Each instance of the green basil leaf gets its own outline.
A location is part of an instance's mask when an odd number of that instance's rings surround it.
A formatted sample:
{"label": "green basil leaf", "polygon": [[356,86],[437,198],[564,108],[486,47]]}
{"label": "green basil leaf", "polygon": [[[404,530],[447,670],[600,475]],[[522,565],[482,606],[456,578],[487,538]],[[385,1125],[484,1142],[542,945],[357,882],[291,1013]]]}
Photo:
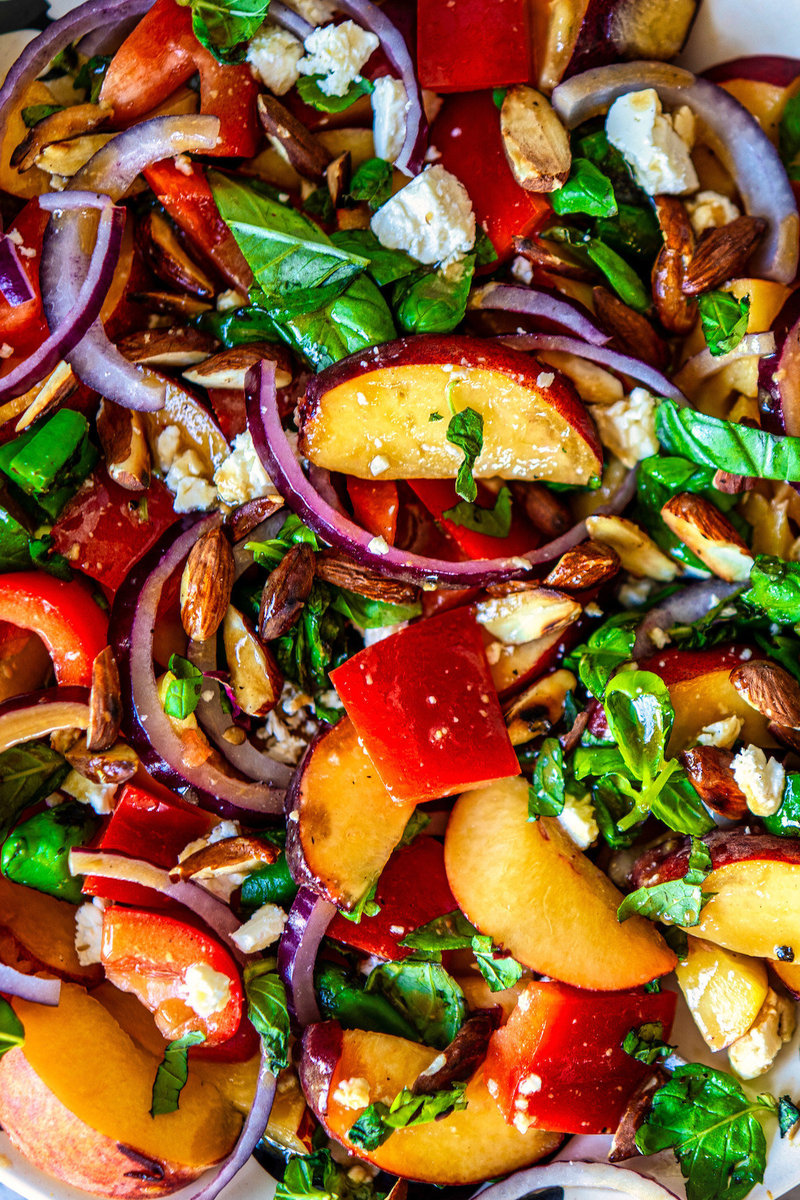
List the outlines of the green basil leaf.
{"label": "green basil leaf", "polygon": [[370,1178],[360,1183],[350,1179],[346,1169],[333,1161],[328,1149],[321,1149],[310,1154],[290,1155],[283,1176],[276,1189],[276,1200],[383,1200],[383,1194],[375,1191],[374,1183]]}
{"label": "green basil leaf", "polygon": [[699,836],[711,831],[715,827],[713,819],[695,791],[683,769],[674,772],[655,795],[650,799],[649,808],[652,815],[677,832]]}
{"label": "green basil leaf", "polygon": [[634,205],[620,202],[617,215],[609,218],[595,218],[592,231],[593,235],[612,248],[639,273],[647,275],[651,272],[654,261],[662,246],[663,241],[657,219],[649,203]]}
{"label": "green basil leaf", "polygon": [[635,613],[620,613],[607,620],[592,633],[586,644],[576,647],[571,656],[572,661],[576,661],[579,678],[588,691],[597,699],[601,699],[609,679],[619,667],[630,660],[636,634],[636,628],[640,622],[640,615]]}
{"label": "green basil leaf", "polygon": [[169,660],[169,670],[174,677],[168,682],[163,703],[164,711],[167,716],[180,720],[188,718],[197,709],[203,685],[203,673],[188,660],[174,653]]}
{"label": "green basil leaf", "polygon": [[288,1053],[290,1033],[290,1021],[285,988],[280,978],[267,962],[261,961],[248,964],[243,972],[249,1019],[260,1036],[271,1071],[276,1075],[288,1066]]}
{"label": "green basil leaf", "polygon": [[720,356],[733,350],[741,341],[747,330],[750,307],[749,295],[738,299],[729,293],[720,291],[710,291],[698,296],[698,305],[702,329],[708,348],[713,356]]}
{"label": "green basil leaf", "polygon": [[477,935],[472,938],[471,946],[477,964],[491,992],[495,992],[512,987],[522,976],[523,968],[512,956],[497,956],[490,937],[482,935]]}
{"label": "green basil leaf", "polygon": [[274,320],[266,310],[255,305],[250,305],[226,312],[210,311],[199,314],[192,322],[199,329],[210,334],[219,340],[226,349],[249,343],[264,341],[274,342],[281,341]]}
{"label": "green basil leaf", "polygon": [[528,794],[528,820],[534,820],[541,816],[557,816],[563,811],[565,802],[565,775],[562,749],[558,739],[548,737],[543,741],[535,763],[532,780]]}
{"label": "green basil leaf", "polygon": [[47,117],[56,113],[64,110],[65,106],[54,104],[40,104],[22,108],[21,115],[23,121],[27,128],[32,128]]}
{"label": "green basil leaf", "polygon": [[376,991],[385,996],[397,1011],[417,1030],[421,1040],[438,1049],[444,1049],[453,1039],[460,1028],[466,1015],[466,1003],[461,988],[439,963],[406,959],[401,962],[388,962],[376,967],[368,976],[366,991]]}
{"label": "green basil leaf", "polygon": [[750,605],[761,608],[774,621],[800,623],[800,564],[783,560],[774,556],[756,555],[750,576],[751,589],[744,594],[743,599]]}
{"label": "green basil leaf", "polygon": [[362,163],[353,174],[350,185],[349,194],[351,199],[357,202],[366,202],[374,212],[391,198],[393,171],[390,163],[380,158],[371,158]]}
{"label": "green basil leaf", "polygon": [[685,877],[675,880],[640,888],[626,896],[618,910],[618,920],[622,922],[636,914],[647,918],[685,927],[692,927],[699,923],[701,909],[715,894],[702,891],[702,884],[711,870],[711,859],[705,844],[696,837],[692,837],[688,868]]}
{"label": "green basil leaf", "polygon": [[635,1029],[631,1029],[624,1038],[622,1047],[625,1053],[646,1065],[653,1065],[671,1053],[673,1047],[663,1041],[663,1026],[660,1021],[645,1024]]}
{"label": "green basil leaf", "polygon": [[773,435],[763,430],[712,417],[687,407],[680,407],[671,399],[660,400],[656,415],[657,434],[661,443],[669,452],[682,455],[703,465],[741,475],[792,482],[800,482],[800,437]]}
{"label": "green basil leaf", "polygon": [[389,308],[374,281],[363,274],[333,301],[314,311],[282,320],[278,327],[279,334],[293,350],[304,357],[314,371],[320,371],[346,356],[395,338],[396,331]]}
{"label": "green basil leaf", "polygon": [[466,1081],[453,1084],[450,1088],[424,1095],[415,1095],[408,1089],[403,1089],[389,1106],[379,1101],[368,1106],[348,1132],[348,1139],[357,1146],[365,1150],[373,1150],[385,1142],[395,1129],[416,1126],[432,1122],[467,1107],[465,1095]]}
{"label": "green basil leaf", "polygon": [[476,258],[476,266],[486,266],[494,264],[498,261],[498,255],[491,240],[485,230],[479,224],[476,229],[476,234],[474,247],[474,251]]}
{"label": "green basil leaf", "polygon": [[403,251],[383,247],[373,232],[367,228],[355,230],[336,230],[331,235],[332,242],[354,256],[362,257],[369,261],[368,272],[379,286],[384,287],[419,271],[419,263]]}
{"label": "green basil leaf", "polygon": [[795,95],[788,100],[784,108],[779,125],[779,149],[782,161],[791,179],[797,182],[800,178],[800,118],[800,95]]}
{"label": "green basil leaf", "polygon": [[463,321],[475,267],[475,254],[471,253],[458,263],[414,276],[407,276],[397,283],[392,293],[392,305],[399,325],[405,332],[414,334],[451,332]]}
{"label": "green basil leaf", "polygon": [[778,1102],[778,1112],[779,1130],[781,1138],[785,1137],[800,1119],[800,1111],[788,1095],[780,1098]]}
{"label": "green basil leaf", "polygon": [[323,223],[333,224],[335,220],[335,211],[330,192],[327,186],[318,186],[311,191],[303,202],[303,212]]}
{"label": "green basil leaf", "polygon": [[[510,489],[504,486],[498,492],[492,508],[487,508],[462,500],[454,506],[442,512],[442,519],[447,520],[458,526],[496,538],[506,538],[510,532],[512,515],[512,499]],[[442,419],[436,414],[431,414],[430,419]]]}
{"label": "green basil leaf", "polygon": [[362,77],[358,78],[351,82],[346,93],[342,96],[327,94],[321,90],[320,83],[325,77],[321,75],[302,76],[297,83],[297,90],[302,100],[317,110],[329,113],[339,113],[344,111],[363,95],[371,94],[374,89],[374,84]]}
{"label": "green basil leaf", "polygon": [[335,588],[332,607],[362,629],[387,627],[413,619],[421,615],[421,606],[419,602],[407,604],[396,604],[379,601],[345,589]]}
{"label": "green basil leaf", "polygon": [[112,56],[108,55],[95,55],[82,64],[74,77],[73,89],[86,91],[86,100],[93,104],[98,103],[100,93]]}
{"label": "green basil leaf", "polygon": [[269,5],[269,0],[177,0],[182,6],[188,3],[191,8],[193,33],[202,46],[209,50],[221,64],[243,63],[246,55],[247,43],[256,33],[265,19]]}
{"label": "green basil leaf", "polygon": [[30,741],[11,747],[0,754],[0,842],[4,839],[21,811],[28,806],[44,798],[57,788],[69,772],[70,765],[45,742]]}
{"label": "green basil leaf", "polygon": [[165,1050],[163,1059],[157,1069],[153,1088],[150,1115],[154,1117],[171,1113],[178,1109],[180,1094],[188,1079],[188,1049],[205,1041],[204,1033],[197,1031],[192,1031],[180,1038],[170,1042]]}
{"label": "green basil leaf", "polygon": [[635,778],[649,786],[664,765],[666,744],[675,718],[667,687],[660,677],[650,672],[638,671],[624,671],[616,674],[607,684],[603,702],[607,721],[626,766]]}
{"label": "green basil leaf", "polygon": [[24,1027],[8,1001],[0,996],[0,1058],[9,1051],[24,1044]]}
{"label": "green basil leaf", "polygon": [[586,158],[579,157],[573,159],[569,177],[563,187],[551,193],[550,198],[554,212],[560,215],[576,213],[600,217],[611,217],[617,213],[618,209],[611,180],[596,165]]}
{"label": "green basil leaf", "polygon": [[574,255],[584,264],[594,266],[606,279],[609,285],[621,300],[637,311],[644,312],[650,307],[651,297],[636,272],[619,253],[600,239],[568,226],[555,226],[546,231],[546,237],[567,244]]}
{"label": "green basil leaf", "polygon": [[439,953],[446,950],[460,949],[469,947],[477,931],[458,909],[452,912],[438,917],[405,936],[400,943],[401,946],[425,953]]}
{"label": "green basil leaf", "polygon": [[353,1145],[366,1151],[374,1150],[384,1143],[391,1134],[392,1130],[385,1124],[385,1118],[389,1112],[389,1106],[379,1101],[369,1105],[348,1132],[348,1138]]}
{"label": "green basil leaf", "polygon": [[475,501],[477,494],[477,488],[472,472],[483,447],[483,416],[474,409],[468,407],[461,411],[454,413],[449,422],[446,434],[446,440],[462,450],[464,454],[464,460],[459,468],[455,486],[456,493],[463,499],[471,503]]}

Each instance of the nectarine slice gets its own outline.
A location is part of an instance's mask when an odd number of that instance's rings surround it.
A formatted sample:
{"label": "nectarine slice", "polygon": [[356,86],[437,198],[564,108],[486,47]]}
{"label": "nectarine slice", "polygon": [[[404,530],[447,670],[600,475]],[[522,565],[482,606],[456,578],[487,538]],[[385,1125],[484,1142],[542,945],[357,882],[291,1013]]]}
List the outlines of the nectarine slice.
{"label": "nectarine slice", "polygon": [[464,457],[462,451],[448,442],[446,436],[451,412],[472,408],[483,417],[483,448],[472,472],[476,478],[540,479],[583,485],[602,471],[602,452],[594,426],[571,381],[523,353],[483,340],[428,335],[402,339],[353,355],[312,378],[299,408],[299,447],[304,456],[320,466],[366,479],[455,478]]}
{"label": "nectarine slice", "polygon": [[50,973],[63,979],[91,986],[100,982],[103,972],[99,965],[81,966],[75,947],[75,905],[10,881],[0,874],[0,962],[25,971]]}
{"label": "nectarine slice", "polygon": [[714,1051],[724,1049],[748,1030],[755,1020],[767,995],[768,984],[765,964],[760,960],[738,954],[695,937],[689,937],[687,957],[677,964],[676,977],[697,1026],[708,1046]]}
{"label": "nectarine slice", "polygon": [[527,821],[528,784],[523,779],[507,779],[461,796],[452,811],[445,839],[445,863],[451,888],[468,920],[520,962],[538,972],[574,986],[604,991],[630,989],[669,972],[677,960],[653,925],[638,916],[620,925],[616,914],[623,897],[606,876],[583,855],[554,818]]}

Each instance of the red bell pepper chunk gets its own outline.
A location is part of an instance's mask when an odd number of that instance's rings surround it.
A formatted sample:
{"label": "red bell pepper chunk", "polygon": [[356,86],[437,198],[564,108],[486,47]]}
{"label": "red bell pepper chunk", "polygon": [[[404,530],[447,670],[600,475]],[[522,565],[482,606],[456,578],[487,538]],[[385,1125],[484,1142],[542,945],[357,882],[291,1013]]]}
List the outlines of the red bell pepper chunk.
{"label": "red bell pepper chunk", "polygon": [[486,1057],[485,1075],[488,1086],[507,1122],[524,1131],[531,1126],[564,1133],[597,1134],[615,1131],[632,1094],[651,1069],[623,1051],[622,1042],[629,1031],[648,1023],[662,1023],[664,1040],[668,1040],[675,1011],[676,993],[649,994],[642,991],[602,992],[581,990],[558,982],[530,982],[505,1026],[493,1033]]}
{"label": "red bell pepper chunk", "polygon": [[331,678],[365,748],[386,787],[397,800],[421,802],[474,788],[492,780],[519,774],[519,764],[511,744],[484,651],[482,634],[472,615],[466,609],[459,609],[408,626],[373,646],[364,649],[332,672]]}
{"label": "red bell pepper chunk", "polygon": [[93,660],[107,644],[107,616],[97,604],[85,584],[78,580],[64,581],[38,571],[0,575],[0,620],[37,634],[44,644],[53,662],[57,683],[61,685],[90,686]]}
{"label": "red bell pepper chunk", "polygon": [[347,478],[347,488],[356,521],[364,528],[377,536],[382,536],[389,545],[393,545],[395,540],[399,507],[399,501],[397,484],[392,481],[373,481],[351,477]]}
{"label": "red bell pepper chunk", "polygon": [[191,9],[172,0],[158,0],[124,41],[112,59],[100,93],[100,100],[111,105],[117,122],[132,124],[160,105],[196,72],[200,78],[201,113],[218,116],[220,123],[219,139],[215,147],[205,151],[206,155],[251,157],[256,152],[260,137],[256,106],[259,87],[246,63],[228,66],[221,64],[198,42],[193,33]]}
{"label": "red bell pepper chunk", "polygon": [[531,33],[529,27],[529,0],[457,0],[417,0],[417,53],[418,75],[421,85],[437,92],[463,92],[529,82],[533,72]]}
{"label": "red bell pepper chunk", "polygon": [[438,917],[454,911],[458,906],[450,890],[444,866],[444,854],[442,844],[430,837],[419,836],[411,844],[397,849],[381,874],[376,889],[375,898],[381,909],[375,916],[363,916],[359,924],[348,920],[337,912],[327,930],[328,937],[369,954],[392,961],[402,960],[412,952],[399,944],[410,933]]}
{"label": "red bell pepper chunk", "polygon": [[[443,479],[417,479],[408,481],[410,486],[450,537],[454,540],[467,558],[474,559],[521,556],[539,544],[541,539],[536,531],[517,507],[512,505],[511,527],[506,537],[496,537],[459,525],[448,519],[443,518],[443,513],[459,503],[454,481]],[[492,508],[497,498],[486,485],[478,482],[477,505],[488,508]]]}
{"label": "red bell pepper chunk", "polygon": [[65,507],[52,530],[55,550],[67,557],[73,566],[100,583],[108,596],[113,596],[133,565],[179,517],[174,512],[171,493],[161,481],[154,478],[145,493],[133,493],[120,487],[109,477],[104,469],[100,469]]}
{"label": "red bell pepper chunk", "polygon": [[[218,820],[213,815],[162,789],[147,790],[130,782],[122,789],[114,809],[97,843],[97,849],[119,852],[137,858],[143,858],[162,869],[169,869],[177,863],[179,854],[188,844],[207,835]],[[131,905],[165,908],[170,902],[154,890],[138,884],[90,875],[85,878],[82,890],[85,894]]]}
{"label": "red bell pepper chunk", "polygon": [[549,203],[542,195],[524,190],[516,182],[505,157],[500,130],[500,115],[490,92],[473,92],[448,97],[433,125],[430,139],[440,152],[440,164],[461,180],[471,197],[478,225],[484,229],[501,259],[511,255],[513,235],[529,235],[538,229],[551,211]]}
{"label": "red bell pepper chunk", "polygon": [[34,295],[32,299],[21,305],[11,306],[0,293],[0,341],[11,348],[13,353],[0,361],[1,372],[6,374],[27,357],[47,338],[49,331],[43,313],[39,282],[39,268],[44,230],[51,215],[40,208],[37,200],[30,200],[18,214],[8,229],[8,233],[16,245],[19,261],[31,285]]}

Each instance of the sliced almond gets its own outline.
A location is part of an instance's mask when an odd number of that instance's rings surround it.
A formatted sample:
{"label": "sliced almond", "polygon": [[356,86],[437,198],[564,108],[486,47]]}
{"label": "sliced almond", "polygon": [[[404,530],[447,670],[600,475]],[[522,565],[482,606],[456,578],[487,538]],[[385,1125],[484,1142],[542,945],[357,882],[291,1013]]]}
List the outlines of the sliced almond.
{"label": "sliced almond", "polygon": [[235,566],[231,546],[224,531],[220,527],[203,534],[191,549],[182,574],[180,592],[181,620],[188,637],[194,641],[202,642],[214,636],[222,623],[229,605],[234,579]]}
{"label": "sliced almond", "polygon": [[681,493],[669,500],[662,508],[661,515],[668,528],[718,577],[729,582],[747,581],[753,564],[753,559],[747,546],[732,524],[711,502],[700,496],[689,493]]}
{"label": "sliced almond", "polygon": [[280,563],[270,574],[262,592],[258,625],[260,636],[266,642],[283,635],[295,624],[313,585],[315,570],[315,553],[308,544],[303,543],[291,547]]}
{"label": "sliced almond", "polygon": [[24,172],[35,166],[46,147],[86,134],[102,126],[113,114],[112,107],[103,103],[87,103],[69,106],[41,120],[30,130],[25,138],[11,153],[10,164],[20,172]]}
{"label": "sliced almond", "polygon": [[339,207],[349,189],[351,174],[351,155],[349,151],[345,151],[329,163],[325,173],[328,190],[334,208]]}
{"label": "sliced almond", "polygon": [[711,810],[728,819],[738,820],[746,816],[748,811],[746,798],[736,782],[731,765],[734,757],[732,751],[713,746],[698,746],[681,753],[680,758],[691,784],[700,798]]}
{"label": "sliced almond", "polygon": [[271,342],[245,344],[223,350],[207,358],[182,373],[187,381],[206,388],[244,389],[247,371],[259,362],[265,360],[275,361],[276,367],[275,383],[278,388],[286,387],[292,382],[292,375],[288,356],[282,348]]}
{"label": "sliced almond", "polygon": [[615,1163],[626,1161],[642,1154],[636,1143],[636,1133],[643,1124],[652,1108],[652,1099],[655,1093],[668,1082],[670,1075],[663,1067],[657,1065],[650,1068],[649,1074],[640,1082],[627,1101],[625,1109],[613,1137],[612,1144],[608,1153],[608,1162]]}
{"label": "sliced almond", "polygon": [[19,408],[13,413],[23,411],[14,429],[19,434],[45,413],[54,409],[74,392],[78,385],[78,380],[70,365],[62,360],[44,380],[12,403],[17,405],[22,404],[24,411]]}
{"label": "sliced almond", "polygon": [[35,165],[41,170],[51,175],[59,175],[69,178],[76,173],[101,149],[116,135],[110,133],[88,134],[63,141],[55,142],[43,148],[37,155]]}
{"label": "sliced almond", "polygon": [[682,285],[683,293],[688,296],[695,296],[718,287],[727,280],[744,275],[746,264],[761,239],[766,228],[766,222],[760,217],[743,215],[723,226],[707,230],[702,236],[685,273]]}
{"label": "sliced almond", "polygon": [[735,667],[730,674],[730,681],[745,701],[770,721],[789,729],[800,730],[800,684],[791,674],[778,664],[769,660],[752,660]]}
{"label": "sliced almond", "polygon": [[213,297],[216,289],[213,281],[187,252],[171,222],[160,212],[153,210],[146,215],[137,228],[138,240],[146,261],[155,275],[162,281],[202,298]]}
{"label": "sliced almond", "polygon": [[229,605],[222,626],[224,647],[234,696],[239,707],[250,716],[263,717],[275,707],[283,688],[283,677],[270,650],[263,645],[250,624],[238,609]]}
{"label": "sliced almond", "polygon": [[258,497],[233,509],[226,519],[226,524],[230,531],[231,539],[234,544],[238,543],[248,536],[261,524],[281,508],[284,503],[282,496],[277,496]]}
{"label": "sliced almond", "polygon": [[556,244],[545,240],[541,241],[516,235],[512,239],[515,253],[530,262],[533,267],[551,275],[591,282],[595,277],[593,272],[577,262],[562,257],[561,249]]}
{"label": "sliced almond", "polygon": [[532,482],[511,482],[510,487],[514,504],[519,506],[536,529],[550,540],[565,532],[572,525],[573,521],[569,508],[552,492],[545,485]]}
{"label": "sliced almond", "polygon": [[92,679],[89,704],[89,720],[86,733],[86,742],[88,750],[93,752],[107,750],[115,743],[119,734],[122,715],[121,689],[118,669],[110,646],[106,646],[95,658],[92,669]]}
{"label": "sliced almond", "polygon": [[362,565],[340,551],[333,549],[323,551],[316,556],[316,574],[321,580],[357,593],[371,599],[391,604],[412,604],[419,600],[419,590],[412,585],[403,583],[382,575],[370,568]]}
{"label": "sliced almond", "polygon": [[[553,726],[562,717],[566,695],[577,686],[576,677],[568,670],[561,668],[537,680],[521,694],[515,697],[505,705],[503,711],[512,745],[521,745]],[[541,718],[542,711],[547,714],[547,726],[543,728]]]}
{"label": "sliced almond", "polygon": [[651,277],[653,299],[659,319],[667,331],[682,336],[688,334],[694,325],[696,317],[696,304],[684,294],[683,285],[694,251],[694,235],[688,213],[679,197],[659,195],[654,198],[656,213],[665,243],[656,258]]}
{"label": "sliced almond", "polygon": [[753,490],[758,481],[754,478],[735,474],[717,469],[712,480],[712,485],[718,490],[727,494],[739,494]]}
{"label": "sliced almond", "polygon": [[114,481],[128,491],[145,491],[150,485],[150,453],[141,416],[138,412],[121,406],[102,398],[96,420],[97,432],[104,454],[109,474]]}
{"label": "sliced almond", "polygon": [[75,743],[64,751],[64,756],[75,771],[93,783],[104,785],[119,784],[133,778],[139,767],[139,760],[135,751],[123,742],[117,742],[106,750],[95,752],[89,750],[85,736],[81,736]]}
{"label": "sliced almond", "polygon": [[175,368],[189,367],[205,360],[214,350],[218,343],[208,335],[189,327],[175,327],[167,329],[139,330],[120,339],[117,343],[117,348],[129,361],[149,366]]}
{"label": "sliced almond", "polygon": [[491,596],[476,603],[473,610],[477,621],[493,636],[505,644],[517,645],[526,643],[548,635],[556,634],[575,622],[583,612],[582,606],[573,598],[565,593],[543,587],[533,586],[499,596]]}
{"label": "sliced almond", "polygon": [[768,732],[774,738],[776,742],[794,751],[800,756],[800,732],[772,721],[768,725]]}
{"label": "sliced almond", "polygon": [[568,591],[579,591],[599,586],[616,575],[621,567],[619,556],[609,545],[588,541],[564,553],[543,582],[546,586]]}
{"label": "sliced almond", "polygon": [[174,879],[208,879],[233,874],[246,874],[276,861],[280,852],[278,847],[264,840],[252,836],[238,835],[211,843],[184,858],[174,867],[170,869],[170,876]]}
{"label": "sliced almond", "polygon": [[265,132],[276,149],[284,155],[301,177],[319,182],[323,181],[332,156],[319,139],[281,103],[274,96],[263,94],[257,100],[258,115]]}
{"label": "sliced almond", "polygon": [[636,524],[622,517],[594,515],[587,518],[586,525],[591,538],[612,548],[618,556],[623,569],[636,576],[668,583],[680,573],[680,566],[662,552],[653,540]]}
{"label": "sliced almond", "polygon": [[669,350],[664,340],[659,336],[646,316],[635,311],[603,287],[594,287],[593,292],[596,314],[612,335],[623,351],[662,370],[669,360]]}
{"label": "sliced almond", "polygon": [[509,88],[503,101],[501,112],[501,132],[505,154],[517,183],[527,190],[543,193],[552,192],[563,186],[569,175],[572,160],[568,134],[546,97],[527,85],[518,84]]}
{"label": "sliced almond", "polygon": [[213,305],[195,296],[185,293],[181,294],[163,291],[147,291],[132,294],[131,299],[148,309],[158,313],[187,319],[212,310]]}

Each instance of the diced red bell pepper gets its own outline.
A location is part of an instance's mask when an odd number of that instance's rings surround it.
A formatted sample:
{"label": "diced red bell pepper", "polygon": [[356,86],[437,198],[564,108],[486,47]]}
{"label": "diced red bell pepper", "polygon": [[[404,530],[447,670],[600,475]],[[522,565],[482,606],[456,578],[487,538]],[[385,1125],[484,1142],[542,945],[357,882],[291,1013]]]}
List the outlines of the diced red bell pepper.
{"label": "diced red bell pepper", "polygon": [[651,1070],[621,1049],[627,1032],[649,1023],[662,1023],[664,1040],[668,1040],[675,1011],[676,993],[649,994],[642,991],[604,992],[582,990],[557,982],[530,982],[505,1026],[493,1033],[486,1056],[485,1075],[488,1086],[507,1122],[524,1131],[531,1126],[564,1133],[597,1134],[615,1131],[632,1094]]}
{"label": "diced red bell pepper", "polygon": [[61,685],[90,686],[94,658],[107,644],[107,616],[95,601],[86,585],[79,580],[64,581],[38,571],[0,575],[0,620],[37,634],[44,644],[53,662],[57,683]]}
{"label": "diced red bell pepper", "polygon": [[430,837],[418,836],[411,844],[399,848],[393,855],[380,876],[374,896],[381,909],[375,916],[363,916],[358,924],[337,913],[328,927],[327,936],[363,952],[394,961],[402,960],[412,952],[399,944],[410,933],[438,917],[454,911],[458,906],[450,890],[444,866],[444,854],[442,844]]}
{"label": "diced red bell pepper", "polygon": [[7,374],[34,351],[49,334],[42,307],[39,283],[39,268],[44,231],[50,215],[39,207],[38,200],[30,200],[18,214],[8,229],[8,233],[16,245],[19,260],[32,287],[34,297],[22,305],[11,306],[0,293],[0,341],[14,352],[0,361],[3,374]]}
{"label": "diced red bell pepper", "polygon": [[172,495],[161,481],[154,478],[145,493],[134,493],[119,487],[102,467],[65,507],[52,530],[55,549],[66,557],[74,567],[99,582],[108,596],[112,597],[136,561],[179,519],[173,508]]}
{"label": "diced red bell pepper", "polygon": [[547,199],[540,194],[524,190],[515,181],[505,156],[500,130],[500,115],[490,92],[472,92],[448,97],[432,127],[430,143],[441,153],[440,164],[461,180],[470,195],[479,227],[484,228],[501,260],[511,255],[513,235],[529,235],[541,226],[551,210]]}
{"label": "diced red bell pepper", "polygon": [[[213,815],[162,789],[155,787],[150,791],[129,782],[122,789],[114,809],[97,843],[97,849],[120,852],[136,858],[143,858],[161,868],[168,869],[177,863],[180,852],[190,843],[207,835],[218,820]],[[170,902],[153,890],[138,884],[90,875],[85,878],[82,890],[85,894],[130,905],[165,908]]]}
{"label": "diced red bell pepper", "polygon": [[247,64],[223,66],[197,41],[192,30],[192,9],[171,0],[158,0],[124,41],[112,59],[100,93],[100,100],[113,106],[116,122],[132,124],[160,105],[196,72],[200,78],[201,112],[220,118],[219,138],[215,147],[204,152],[208,155],[252,157],[261,139],[255,102],[260,88]]}
{"label": "diced red bell pepper", "polygon": [[418,76],[423,87],[439,92],[464,92],[528,82],[532,77],[532,40],[529,24],[529,0],[425,0],[417,0],[417,50]]}
{"label": "diced red bell pepper", "polygon": [[[542,539],[518,508],[512,505],[511,527],[506,537],[494,537],[443,518],[443,513],[459,503],[454,481],[446,479],[416,479],[408,481],[410,486],[450,537],[456,542],[467,558],[474,559],[521,556],[537,546]],[[492,508],[497,498],[486,485],[478,482],[477,505],[488,508]]]}
{"label": "diced red bell pepper", "polygon": [[394,545],[396,535],[399,501],[397,484],[393,481],[365,480],[350,476],[347,480],[347,488],[356,521],[364,528],[377,536],[382,536],[389,545]]}
{"label": "diced red bell pepper", "polygon": [[[170,1041],[194,1031],[203,1032],[207,1047],[219,1046],[233,1038],[241,1024],[244,1006],[242,981],[233,957],[212,935],[169,913],[112,906],[103,912],[101,961],[109,981],[122,990],[134,993],[153,1014],[159,1030]],[[191,967],[209,969],[216,974],[207,980],[213,990],[206,1003],[201,1002],[192,989],[194,973]],[[219,999],[214,996],[219,984]]]}
{"label": "diced red bell pepper", "polygon": [[460,609],[410,625],[355,655],[331,673],[331,678],[365,748],[387,789],[397,800],[422,802],[480,786],[488,781],[519,774],[519,764],[510,741],[485,654],[482,633],[468,609]]}

